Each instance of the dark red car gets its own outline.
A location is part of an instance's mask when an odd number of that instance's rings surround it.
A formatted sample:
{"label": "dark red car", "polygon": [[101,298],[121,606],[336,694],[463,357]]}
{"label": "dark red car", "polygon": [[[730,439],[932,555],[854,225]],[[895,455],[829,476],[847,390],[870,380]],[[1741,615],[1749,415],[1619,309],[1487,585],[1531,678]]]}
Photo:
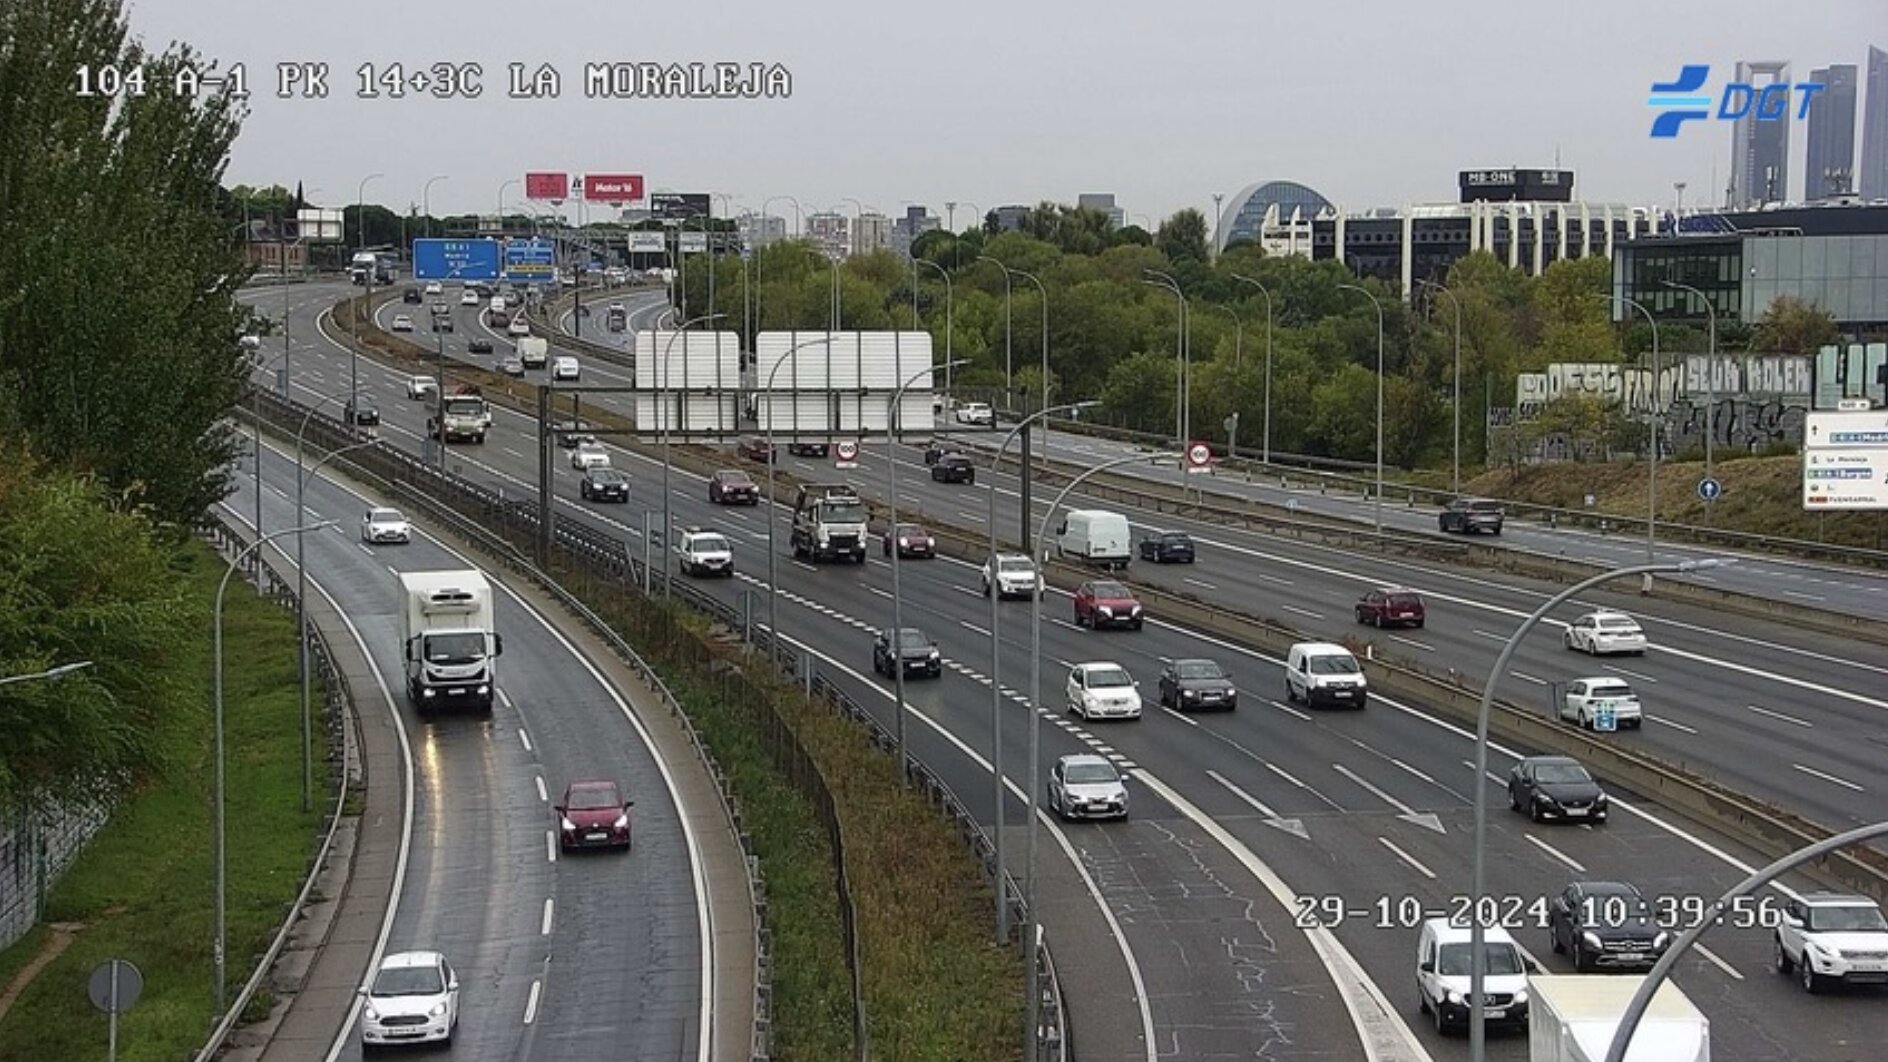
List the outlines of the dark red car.
{"label": "dark red car", "polygon": [[624,800],[616,782],[605,780],[588,780],[571,783],[554,809],[559,815],[560,846],[565,851],[588,847],[631,847],[632,841],[631,808],[635,802]]}
{"label": "dark red car", "polygon": [[778,458],[774,449],[765,437],[756,436],[742,438],[737,445],[737,452],[742,457],[763,462],[771,463]]}
{"label": "dark red car", "polygon": [[1426,609],[1423,601],[1415,591],[1400,587],[1389,587],[1372,590],[1356,603],[1355,612],[1357,623],[1380,627],[1397,626],[1424,627],[1426,619]]}
{"label": "dark red car", "polygon": [[759,497],[758,486],[746,473],[738,470],[720,470],[712,474],[709,484],[708,497],[712,503],[727,505],[758,505]]}
{"label": "dark red car", "polygon": [[1082,583],[1074,594],[1074,618],[1077,626],[1090,626],[1097,629],[1106,626],[1123,626],[1136,630],[1142,629],[1144,618],[1143,607],[1132,591],[1123,584],[1108,580],[1096,580]]}
{"label": "dark red car", "polygon": [[895,530],[895,534],[889,533],[883,536],[883,551],[886,556],[891,556],[895,537],[899,558],[936,558],[936,539],[921,525],[900,523]]}

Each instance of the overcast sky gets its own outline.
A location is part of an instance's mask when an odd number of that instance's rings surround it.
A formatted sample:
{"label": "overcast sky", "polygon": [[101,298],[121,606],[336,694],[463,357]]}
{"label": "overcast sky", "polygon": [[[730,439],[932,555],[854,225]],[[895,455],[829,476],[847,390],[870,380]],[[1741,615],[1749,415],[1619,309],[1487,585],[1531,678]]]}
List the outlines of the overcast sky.
{"label": "overcast sky", "polygon": [[[1319,0],[1126,4],[968,0],[934,4],[697,0],[693,3],[301,0],[132,0],[131,28],[153,48],[181,40],[222,63],[244,62],[254,96],[227,174],[230,183],[304,185],[325,206],[353,202],[362,177],[381,171],[366,197],[403,211],[435,174],[430,203],[435,214],[495,210],[501,183],[531,170],[644,173],[651,190],[724,193],[756,210],[767,196],[796,196],[805,209],[851,209],[847,197],[893,216],[915,201],[939,214],[955,199],[960,227],[971,209],[1112,191],[1128,213],[1157,219],[1264,179],[1297,179],[1349,209],[1455,198],[1455,172],[1463,168],[1560,165],[1575,171],[1580,200],[1670,204],[1675,181],[1688,181],[1687,204],[1728,180],[1730,123],[1687,123],[1679,139],[1651,141],[1647,88],[1685,63],[1710,63],[1715,91],[1740,59],[1789,59],[1797,81],[1827,63],[1864,63],[1868,44],[1888,48],[1888,4],[1881,0],[1588,0],[1549,4],[1510,0]],[[584,99],[586,62],[777,62],[792,74],[791,97],[772,99]],[[356,98],[358,66],[402,62],[412,71],[440,61],[482,64],[484,95],[475,100]],[[278,62],[327,62],[328,99],[276,99],[275,69]],[[508,64],[552,65],[564,75],[561,99],[507,99]],[[1793,122],[1792,198],[1801,198],[1805,129]]]}

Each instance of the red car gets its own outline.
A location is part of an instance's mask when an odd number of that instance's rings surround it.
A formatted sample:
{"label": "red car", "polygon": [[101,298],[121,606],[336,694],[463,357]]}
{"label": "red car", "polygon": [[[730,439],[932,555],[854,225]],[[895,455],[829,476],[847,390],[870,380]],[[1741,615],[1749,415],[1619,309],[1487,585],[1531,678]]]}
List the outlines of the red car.
{"label": "red car", "polygon": [[752,436],[741,439],[737,446],[737,452],[742,457],[763,462],[771,463],[777,459],[775,451],[766,438],[758,436]]}
{"label": "red car", "polygon": [[1400,587],[1388,587],[1369,591],[1355,606],[1356,622],[1377,627],[1397,626],[1424,627],[1426,619],[1426,609],[1423,601],[1415,591]]}
{"label": "red car", "polygon": [[1143,607],[1131,590],[1121,583],[1107,580],[1096,580],[1080,584],[1074,596],[1074,618],[1077,626],[1088,626],[1098,629],[1105,626],[1124,626],[1134,630],[1142,629],[1144,618]]}
{"label": "red car", "polygon": [[738,470],[719,470],[712,475],[709,483],[708,498],[712,503],[727,505],[759,505],[759,487],[746,473]]}
{"label": "red car", "polygon": [[588,780],[571,783],[554,809],[559,815],[560,845],[564,852],[586,847],[612,847],[629,848],[633,843],[630,810],[634,802],[624,800],[616,783],[608,780]]}
{"label": "red car", "polygon": [[[936,540],[923,526],[914,524],[898,524],[895,535],[899,558],[936,558]],[[886,556],[890,556],[893,548],[894,534],[888,533],[883,538],[883,551]]]}

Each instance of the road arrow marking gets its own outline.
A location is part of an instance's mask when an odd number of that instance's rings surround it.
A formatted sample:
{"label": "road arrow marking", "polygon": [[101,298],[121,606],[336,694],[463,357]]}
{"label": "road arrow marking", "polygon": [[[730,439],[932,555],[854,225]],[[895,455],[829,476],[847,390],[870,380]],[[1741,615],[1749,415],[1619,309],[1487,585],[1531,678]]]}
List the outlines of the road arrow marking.
{"label": "road arrow marking", "polygon": [[1334,769],[1399,811],[1399,818],[1413,825],[1432,830],[1440,834],[1446,834],[1446,830],[1440,822],[1439,817],[1433,813],[1418,813],[1408,805],[1398,800],[1383,790],[1366,781],[1354,772],[1340,764],[1332,764]]}
{"label": "road arrow marking", "polygon": [[1308,831],[1299,818],[1282,818],[1275,811],[1217,772],[1209,769],[1207,775],[1266,817],[1264,821],[1268,825],[1292,834],[1302,839],[1309,840]]}

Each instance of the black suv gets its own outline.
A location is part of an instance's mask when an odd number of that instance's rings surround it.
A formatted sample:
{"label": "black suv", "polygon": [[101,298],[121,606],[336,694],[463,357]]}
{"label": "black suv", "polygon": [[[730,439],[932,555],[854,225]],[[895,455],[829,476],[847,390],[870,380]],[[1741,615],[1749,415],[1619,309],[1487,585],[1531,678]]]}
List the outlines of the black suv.
{"label": "black suv", "polygon": [[1215,661],[1208,659],[1175,659],[1164,668],[1159,678],[1159,699],[1162,706],[1179,710],[1212,708],[1230,711],[1236,709],[1237,691],[1230,677]]}
{"label": "black suv", "polygon": [[580,483],[580,495],[584,500],[625,502],[629,501],[630,483],[629,477],[621,471],[606,466],[592,466],[587,468]]}
{"label": "black suv", "polygon": [[1140,541],[1138,548],[1140,559],[1162,563],[1182,563],[1191,564],[1195,562],[1195,546],[1188,533],[1168,531],[1149,535]]}
{"label": "black suv", "polygon": [[403,303],[412,304],[420,304],[423,300],[423,295],[419,288],[407,287],[403,292],[402,299]]}
{"label": "black suv", "polygon": [[1548,921],[1552,950],[1559,955],[1571,951],[1576,972],[1584,973],[1596,967],[1650,966],[1660,958],[1670,943],[1670,935],[1659,927],[1639,889],[1628,883],[1603,881],[1572,882],[1549,904]]}
{"label": "black suv", "polygon": [[1499,501],[1482,498],[1459,498],[1450,502],[1439,515],[1439,527],[1442,532],[1476,533],[1481,532],[1497,535],[1501,533],[1504,520],[1504,508]]}
{"label": "black suv", "polygon": [[1566,756],[1535,756],[1521,760],[1511,770],[1508,785],[1511,809],[1526,813],[1534,822],[1546,819],[1603,823],[1607,817],[1608,799],[1600,785],[1578,761]]}
{"label": "black suv", "polygon": [[378,426],[380,422],[380,414],[376,406],[371,400],[363,398],[349,401],[344,408],[344,418],[349,424],[357,426]]}
{"label": "black suv", "polygon": [[975,467],[969,458],[961,454],[948,453],[940,456],[931,467],[930,474],[933,480],[938,482],[975,484]]}
{"label": "black suv", "polygon": [[824,442],[801,441],[789,442],[786,447],[788,454],[796,456],[825,457],[829,455],[830,445]]}
{"label": "black suv", "polygon": [[[933,678],[941,677],[941,658],[936,643],[917,628],[905,628],[898,639],[897,656],[901,660],[906,675],[921,675]],[[892,632],[883,630],[875,639],[873,651],[873,665],[875,673],[890,676],[894,675],[894,656]]]}

